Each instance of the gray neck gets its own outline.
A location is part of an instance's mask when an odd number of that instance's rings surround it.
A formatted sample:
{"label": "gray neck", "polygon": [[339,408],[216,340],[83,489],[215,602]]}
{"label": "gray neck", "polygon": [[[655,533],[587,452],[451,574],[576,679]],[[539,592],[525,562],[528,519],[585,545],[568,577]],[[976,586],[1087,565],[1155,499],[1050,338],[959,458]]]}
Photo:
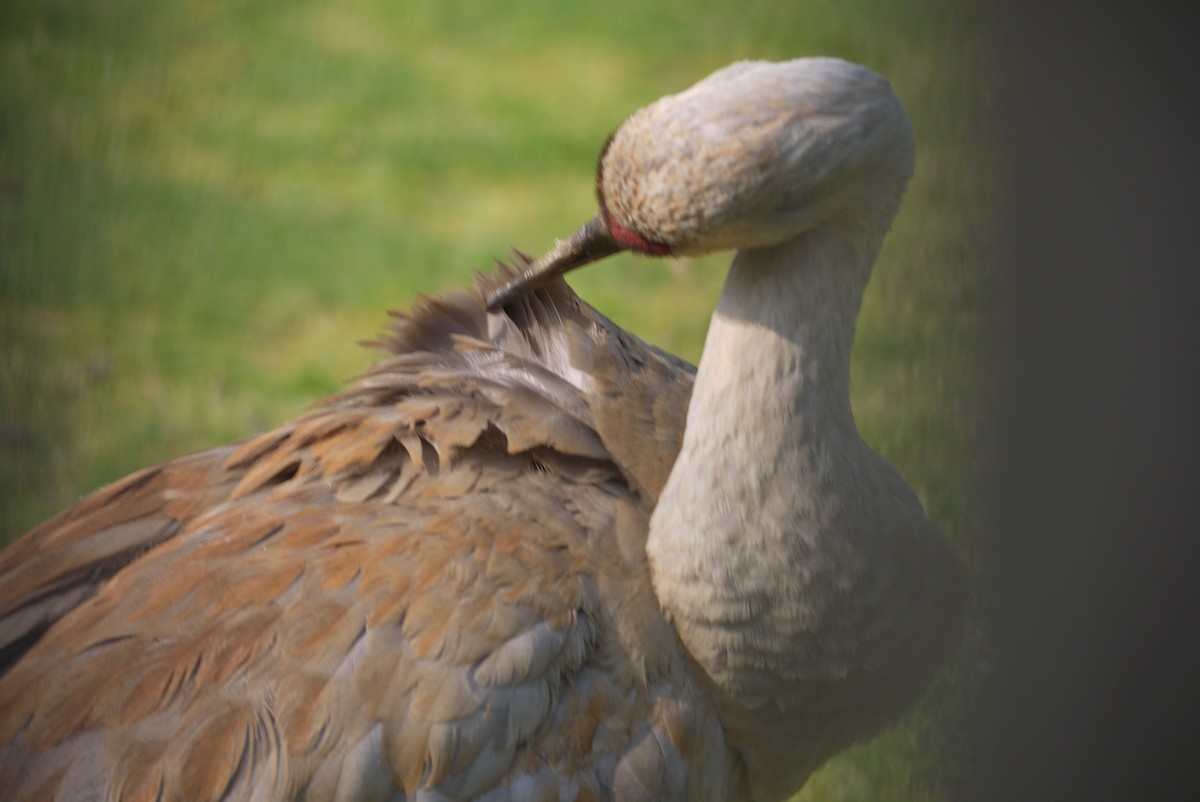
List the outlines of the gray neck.
{"label": "gray neck", "polygon": [[[826,435],[844,436],[855,432],[849,401],[850,358],[858,311],[880,238],[864,246],[862,234],[828,226],[773,248],[738,252],[733,262],[711,324],[688,417],[687,431],[697,433],[730,415],[730,393],[740,397],[767,416],[725,422],[769,445],[777,442],[797,444],[800,437],[809,448]],[[756,421],[754,431],[746,429],[746,420]]]}
{"label": "gray neck", "polygon": [[834,733],[803,719],[839,695],[864,662],[880,659],[869,640],[878,622],[888,624],[880,589],[900,589],[881,542],[880,520],[894,520],[902,542],[910,532],[925,536],[928,525],[914,497],[891,467],[869,450],[857,433],[849,403],[849,364],[858,306],[884,231],[826,226],[774,248],[738,252],[712,321],[690,404],[682,448],[654,512],[647,541],[656,594],[702,676],[731,707],[721,713],[731,737],[749,755],[756,736],[788,745],[781,784],[806,775],[831,749],[859,733]]}
{"label": "gray neck", "polygon": [[[870,466],[873,455],[858,436],[849,403],[849,360],[858,308],[879,238],[864,248],[862,233],[827,227],[772,248],[738,252],[709,329],[689,408],[682,449],[654,511],[648,541],[657,594],[693,654],[722,687],[750,703],[774,695],[776,678],[757,670],[778,662],[781,673],[790,673],[794,634],[821,627],[822,601],[847,567],[833,553],[844,546],[840,527],[847,488]],[[795,597],[797,571],[811,573],[801,599]],[[741,656],[730,649],[731,638],[755,653]],[[744,672],[738,661],[744,659],[758,668]]]}

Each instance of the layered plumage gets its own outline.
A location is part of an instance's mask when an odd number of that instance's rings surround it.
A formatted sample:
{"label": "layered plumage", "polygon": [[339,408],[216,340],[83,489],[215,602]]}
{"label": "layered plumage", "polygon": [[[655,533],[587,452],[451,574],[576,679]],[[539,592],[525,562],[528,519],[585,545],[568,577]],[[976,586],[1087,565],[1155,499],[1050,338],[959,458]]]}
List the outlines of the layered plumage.
{"label": "layered plumage", "polygon": [[[497,799],[607,798],[611,788],[642,789],[620,798],[666,798],[689,783],[720,790],[720,763],[688,765],[701,752],[724,751],[714,713],[693,686],[650,588],[643,545],[648,517],[680,442],[675,418],[690,394],[692,369],[614,327],[560,283],[488,315],[480,291],[421,301],[382,341],[394,356],[379,363],[350,391],[292,422],[243,443],[185,457],[117,482],[32,532],[0,556],[0,626],[5,658],[0,688],[0,785],[21,798],[87,798],[106,785],[121,798],[385,799],[426,789],[432,799],[468,798],[491,788]],[[621,439],[631,428],[659,438],[656,444]]]}

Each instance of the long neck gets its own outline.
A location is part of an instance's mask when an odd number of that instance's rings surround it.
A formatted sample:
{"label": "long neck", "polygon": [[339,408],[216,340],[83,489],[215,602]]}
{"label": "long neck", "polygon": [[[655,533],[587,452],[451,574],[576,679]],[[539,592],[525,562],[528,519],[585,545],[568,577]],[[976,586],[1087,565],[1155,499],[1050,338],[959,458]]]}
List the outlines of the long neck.
{"label": "long neck", "polygon": [[[862,294],[877,247],[829,227],[773,248],[739,252],[733,261],[710,327],[688,416],[685,444],[705,440],[705,433],[728,425],[728,432],[756,440],[755,446],[774,451],[785,445],[811,451],[826,436],[846,436],[856,432],[850,410],[849,387],[850,356]],[[740,400],[749,405],[747,409],[732,408]],[[758,413],[744,419],[739,413]]]}
{"label": "long neck", "polygon": [[[892,685],[925,684],[927,659],[891,642],[893,632],[911,633],[934,600],[923,598],[934,535],[915,498],[891,466],[871,452],[857,434],[849,404],[849,361],[859,303],[883,232],[826,227],[774,248],[738,253],[711,324],[693,391],[682,448],[653,514],[647,544],[657,597],[705,681],[726,704],[722,714],[730,737],[748,765],[760,761],[754,785],[786,787],[850,741],[876,730],[912,692],[891,690]],[[931,651],[921,635],[922,653]]]}
{"label": "long neck", "polygon": [[[790,638],[778,633],[816,610],[779,609],[799,570],[838,571],[835,561],[809,557],[827,548],[831,519],[840,513],[843,477],[857,473],[869,453],[858,436],[849,403],[849,361],[858,307],[875,249],[855,245],[855,238],[833,229],[815,232],[772,248],[738,252],[711,322],[690,403],[682,448],[652,516],[647,545],[660,602],[673,620],[694,657],[723,688],[750,704],[775,694],[776,679],[757,670],[766,664],[790,662]],[[827,576],[813,576],[811,592],[825,593]],[[796,622],[774,620],[774,614],[799,617]],[[753,654],[729,649],[733,641]],[[757,667],[745,671],[739,660]]]}

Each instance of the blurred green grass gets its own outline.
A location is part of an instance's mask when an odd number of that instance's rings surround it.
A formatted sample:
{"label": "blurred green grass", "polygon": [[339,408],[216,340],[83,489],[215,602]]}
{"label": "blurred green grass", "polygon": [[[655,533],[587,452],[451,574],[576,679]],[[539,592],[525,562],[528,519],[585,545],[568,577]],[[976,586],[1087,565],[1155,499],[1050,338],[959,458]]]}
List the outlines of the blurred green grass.
{"label": "blurred green grass", "polygon": [[[969,798],[984,763],[976,730],[987,717],[988,614],[981,485],[986,464],[987,326],[997,262],[993,221],[999,209],[995,106],[997,60],[987,18],[970,2],[865,0],[617,1],[593,5],[517,0],[493,7],[459,0],[378,0],[161,3],[148,0],[8,0],[0,6],[0,422],[0,543],[99,486],[141,466],[254,433],[291,417],[362,370],[373,356],[356,345],[383,326],[385,308],[405,308],[416,295],[462,286],[511,245],[540,252],[591,214],[593,159],[605,136],[629,111],[737,59],[826,54],[861,62],[889,76],[907,105],[918,135],[918,171],[865,299],[854,359],[854,406],[865,438],[902,468],[940,527],[958,545],[978,590],[965,647],[922,706],[886,735],[837,759],[811,780],[800,800],[944,800]],[[622,257],[571,279],[584,298],[650,341],[696,360],[728,256],[659,264]]]}

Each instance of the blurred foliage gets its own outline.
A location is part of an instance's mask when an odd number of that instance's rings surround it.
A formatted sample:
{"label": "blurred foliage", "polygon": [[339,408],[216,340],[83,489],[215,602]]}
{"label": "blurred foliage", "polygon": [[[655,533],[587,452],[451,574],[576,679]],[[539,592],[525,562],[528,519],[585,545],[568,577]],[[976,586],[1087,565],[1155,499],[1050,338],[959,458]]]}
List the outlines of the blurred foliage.
{"label": "blurred foliage", "polygon": [[[631,110],[737,59],[838,55],[888,74],[910,111],[918,136],[918,171],[864,301],[854,362],[854,405],[865,438],[902,468],[943,531],[958,545],[978,587],[966,645],[922,706],[886,735],[833,761],[800,794],[803,800],[946,800],[967,798],[983,764],[976,730],[986,718],[989,612],[981,486],[986,465],[987,328],[997,261],[993,222],[998,212],[997,59],[988,16],[972,2],[615,0],[600,5],[518,0],[492,6],[458,0],[289,0],[165,2],[146,0],[8,0],[0,6],[0,419],[0,538],[6,541],[89,491],[138,467],[250,434],[289,418],[363,369],[372,357],[356,345],[383,325],[385,308],[403,308],[417,295],[463,285],[511,246],[540,252],[592,213],[593,159],[604,138]],[[727,256],[655,264],[625,256],[573,277],[572,284],[595,305],[650,341],[696,360]]]}

